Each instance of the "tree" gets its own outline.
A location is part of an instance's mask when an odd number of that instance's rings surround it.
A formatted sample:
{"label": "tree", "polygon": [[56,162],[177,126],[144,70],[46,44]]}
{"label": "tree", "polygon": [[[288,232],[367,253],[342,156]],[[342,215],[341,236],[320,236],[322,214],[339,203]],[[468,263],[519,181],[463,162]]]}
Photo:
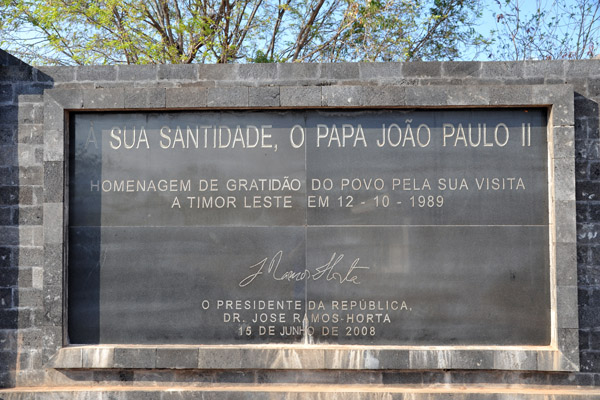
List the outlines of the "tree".
{"label": "tree", "polygon": [[456,59],[463,47],[478,43],[481,39],[472,28],[479,14],[479,0],[144,0],[0,0],[3,6],[2,31],[0,35],[0,45],[30,63],[66,65],[136,63],[199,63],[319,61],[323,62],[376,60],[403,61],[418,59]]}
{"label": "tree", "polygon": [[536,0],[532,12],[528,14],[524,10],[524,1],[514,0],[496,0],[499,9],[494,15],[496,19],[496,29],[492,31],[495,50],[490,54],[490,58],[514,60],[539,59],[577,59],[590,58],[598,54],[600,42],[600,0]]}

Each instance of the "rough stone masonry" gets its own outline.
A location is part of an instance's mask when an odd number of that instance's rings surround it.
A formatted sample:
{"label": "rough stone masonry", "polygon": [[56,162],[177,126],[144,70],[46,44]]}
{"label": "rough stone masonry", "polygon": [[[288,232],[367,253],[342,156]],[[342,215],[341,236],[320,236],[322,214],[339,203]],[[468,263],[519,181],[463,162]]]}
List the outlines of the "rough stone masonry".
{"label": "rough stone masonry", "polygon": [[[148,65],[140,66],[32,67],[0,50],[0,388],[14,388],[0,393],[0,399],[25,398],[149,398],[191,398],[225,395],[244,397],[244,391],[255,391],[257,398],[278,398],[306,393],[332,398],[358,396],[357,391],[376,399],[386,394],[393,398],[441,398],[450,393],[457,398],[539,398],[557,388],[557,398],[594,398],[600,395],[595,387],[600,386],[600,160],[600,61],[454,62],[355,64]],[[243,364],[231,369],[198,368],[197,360],[184,350],[116,349],[110,368],[99,368],[105,355],[101,349],[75,362],[92,368],[48,368],[53,356],[62,345],[64,242],[50,239],[62,236],[61,227],[51,224],[62,209],[65,163],[58,155],[65,149],[61,131],[46,131],[56,113],[44,100],[45,89],[65,89],[67,93],[79,93],[79,97],[64,98],[61,102],[88,109],[231,108],[361,106],[373,98],[404,102],[412,87],[433,93],[440,86],[453,87],[466,98],[476,96],[479,87],[496,87],[500,97],[504,88],[515,90],[532,85],[573,85],[575,141],[564,143],[564,150],[575,156],[576,205],[577,247],[577,294],[579,326],[579,372],[521,371],[466,368],[441,368],[389,370],[366,369],[348,370],[311,368],[310,363],[300,368],[251,368]],[[176,387],[182,390],[176,394],[159,388]],[[225,353],[216,353],[215,359],[230,357]],[[92,384],[104,392],[88,390]],[[119,350],[127,360],[120,363]],[[333,392],[320,385],[332,385]],[[466,386],[476,388],[460,392]],[[177,364],[177,368],[160,367]],[[348,390],[350,384],[359,386]]]}

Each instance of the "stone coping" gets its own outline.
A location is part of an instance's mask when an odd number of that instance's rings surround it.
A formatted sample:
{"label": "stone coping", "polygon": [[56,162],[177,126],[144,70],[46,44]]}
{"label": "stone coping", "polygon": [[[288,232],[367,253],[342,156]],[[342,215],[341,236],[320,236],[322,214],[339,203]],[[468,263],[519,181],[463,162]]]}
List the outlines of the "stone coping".
{"label": "stone coping", "polygon": [[575,366],[552,347],[479,347],[469,346],[420,347],[382,347],[326,345],[254,345],[182,346],[172,345],[158,346],[136,345],[100,345],[96,346],[70,346],[62,348],[45,366],[57,369],[288,369],[389,370],[477,369],[522,370],[569,370]]}
{"label": "stone coping", "polygon": [[[285,369],[487,369],[514,370],[577,371],[579,366],[576,266],[574,115],[574,94],[572,85],[479,86],[430,86],[408,87],[391,85],[377,86],[339,86],[176,88],[47,89],[44,95],[44,168],[47,172],[44,190],[44,247],[48,250],[62,250],[44,272],[44,296],[56,300],[43,306],[50,321],[44,328],[46,366],[52,368],[168,368],[229,369],[252,368]],[[548,126],[550,230],[551,266],[552,341],[549,347],[471,347],[465,350],[458,347],[441,348],[423,347],[390,349],[366,346],[328,348],[316,346],[202,346],[181,348],[170,346],[67,346],[65,310],[56,306],[65,300],[64,276],[67,244],[66,235],[68,208],[65,192],[69,184],[66,168],[69,112],[143,110],[148,111],[238,109],[264,110],[286,108],[362,108],[441,108],[540,107],[548,108]]]}
{"label": "stone coping", "polygon": [[502,400],[548,400],[600,399],[600,389],[579,387],[520,385],[486,385],[480,384],[464,385],[448,384],[428,386],[414,385],[397,385],[307,384],[210,384],[198,386],[107,386],[84,387],[70,386],[17,388],[19,389],[0,389],[0,395],[4,400],[29,399],[73,399],[77,400],[140,399],[180,400],[193,399],[295,399],[301,398],[336,399],[376,399],[421,400],[472,400],[479,399]]}

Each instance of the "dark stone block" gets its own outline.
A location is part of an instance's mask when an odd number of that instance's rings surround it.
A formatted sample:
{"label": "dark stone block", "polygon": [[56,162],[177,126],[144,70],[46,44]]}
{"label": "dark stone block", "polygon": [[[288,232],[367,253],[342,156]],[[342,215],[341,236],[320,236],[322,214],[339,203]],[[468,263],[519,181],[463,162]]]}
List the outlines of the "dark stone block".
{"label": "dark stone block", "polygon": [[588,222],[600,222],[600,205],[599,203],[595,203],[589,202],[588,205],[589,209],[588,218],[589,218]]}
{"label": "dark stone block", "polygon": [[244,107],[248,106],[248,101],[249,89],[246,87],[220,87],[216,88],[211,88],[207,89],[207,106],[212,107]]}
{"label": "dark stone block", "polygon": [[280,89],[280,100],[281,106],[289,107],[310,106],[321,106],[322,91],[321,87],[304,87],[300,86],[296,87],[292,86],[282,86]]}
{"label": "dark stone block", "polygon": [[598,137],[598,132],[599,118],[586,118],[584,119],[575,119],[574,123],[575,129],[575,135],[576,139],[584,140],[583,139]]}
{"label": "dark stone block", "polygon": [[504,383],[504,373],[499,371],[450,371],[450,378],[452,383],[461,384],[465,384],[469,385],[474,384],[500,384]]}
{"label": "dark stone block", "polygon": [[150,391],[139,389],[141,390],[128,390],[126,393],[118,391],[112,392],[106,392],[102,399],[103,400],[162,400],[162,391]]}
{"label": "dark stone block", "polygon": [[239,64],[198,64],[197,69],[198,79],[203,80],[213,80],[217,81],[222,80],[227,80],[231,81],[236,80],[238,76],[238,72]]}
{"label": "dark stone block", "polygon": [[524,63],[519,63],[504,61],[498,62],[486,62],[482,63],[482,71],[481,76],[484,78],[500,78],[509,79],[520,78],[524,76]]}
{"label": "dark stone block", "polygon": [[106,371],[98,370],[93,372],[93,380],[96,382],[102,382],[125,383],[132,382],[134,379],[134,371]]}
{"label": "dark stone block", "polygon": [[416,61],[414,62],[408,62],[402,64],[402,77],[441,77],[441,70],[442,62],[420,62]]}
{"label": "dark stone block", "polygon": [[600,246],[596,245],[596,246],[591,247],[590,252],[590,263],[594,265],[600,265]]}
{"label": "dark stone block", "polygon": [[565,60],[565,76],[570,77],[579,77],[586,78],[592,76],[597,75],[600,67],[600,62],[597,60]]}
{"label": "dark stone block", "polygon": [[[12,262],[12,248],[8,247],[0,247],[0,268],[9,268],[14,267],[13,263]],[[2,282],[2,285],[4,285],[4,282]]]}
{"label": "dark stone block", "polygon": [[291,80],[308,79],[318,79],[320,75],[321,65],[314,63],[280,63],[282,64],[277,64],[278,68],[278,75],[279,79],[286,80],[293,79]]}
{"label": "dark stone block", "polygon": [[481,69],[481,62],[442,62],[442,76],[447,77],[455,78],[470,77],[479,77]]}
{"label": "dark stone block", "polygon": [[0,207],[0,225],[13,225],[15,224],[13,220],[13,211],[12,207]]}
{"label": "dark stone block", "polygon": [[39,66],[37,71],[37,75],[36,77],[37,81],[56,83],[61,82],[70,82],[75,81],[75,73],[78,67],[52,66]]}
{"label": "dark stone block", "polygon": [[592,328],[600,326],[600,305],[587,305],[583,304],[585,305],[580,306],[579,312],[580,316],[580,326],[583,328]]}
{"label": "dark stone block", "polygon": [[578,182],[576,186],[576,197],[577,201],[586,201],[590,200],[592,201],[600,199],[600,182],[582,181],[584,182]]}
{"label": "dark stone block", "polygon": [[19,200],[19,188],[12,186],[0,186],[0,206],[13,205],[18,204]]}
{"label": "dark stone block", "polygon": [[18,186],[19,182],[18,172],[18,168],[10,166],[11,167],[0,167],[0,186]]}
{"label": "dark stone block", "polygon": [[421,384],[423,381],[423,373],[419,371],[399,371],[395,372],[382,372],[382,383],[385,385],[394,385],[401,384],[399,385],[414,384]]}
{"label": "dark stone block", "polygon": [[549,373],[548,376],[549,384],[554,385],[564,385],[585,386],[589,386],[594,384],[594,378],[592,374],[572,373]]}
{"label": "dark stone block", "polygon": [[575,173],[576,173],[575,177],[577,181],[581,181],[587,179],[588,177],[588,167],[589,163],[585,161],[580,161],[582,162],[576,162],[575,165]]}
{"label": "dark stone block", "polygon": [[271,384],[275,383],[279,384],[284,383],[296,383],[298,379],[299,375],[298,371],[275,371],[259,370],[256,374],[256,383],[261,384]]}
{"label": "dark stone block", "polygon": [[7,81],[11,82],[22,81],[29,81],[33,80],[33,68],[25,64],[17,66],[0,66],[0,81]]}
{"label": "dark stone block", "polygon": [[254,81],[267,80],[273,81],[273,80],[277,79],[278,70],[277,72],[278,65],[275,63],[271,63],[267,64],[240,64],[238,67],[238,76],[240,80]]}
{"label": "dark stone block", "polygon": [[508,85],[541,85],[545,82],[544,78],[507,78],[502,81],[503,84]]}
{"label": "dark stone block", "polygon": [[600,327],[596,327],[595,330],[591,331],[590,334],[589,345],[589,349],[596,351],[600,351]]}
{"label": "dark stone block", "polygon": [[9,103],[13,102],[14,98],[13,89],[13,85],[9,84],[0,84],[0,103]]}
{"label": "dark stone block", "polygon": [[574,119],[582,119],[599,118],[599,107],[598,102],[592,99],[584,97],[577,97],[574,101]]}
{"label": "dark stone block", "polygon": [[125,348],[116,348],[114,351],[114,366],[117,368],[154,368],[156,363],[156,349],[154,348],[145,349]]}
{"label": "dark stone block", "polygon": [[591,286],[596,287],[600,286],[600,266],[588,266],[579,268],[578,275],[578,282],[580,286]]}
{"label": "dark stone block", "polygon": [[[0,146],[8,146],[13,145],[17,142],[15,142],[16,120],[12,121],[13,120],[7,120],[5,121],[0,121]],[[2,117],[0,114],[0,120]]]}
{"label": "dark stone block", "polygon": [[589,178],[592,180],[600,180],[600,162],[593,162],[591,163],[590,164],[590,171]]}
{"label": "dark stone block", "polygon": [[0,288],[0,310],[7,308],[13,308],[13,300],[12,294],[13,290],[9,288]]}
{"label": "dark stone block", "polygon": [[20,83],[15,86],[15,94],[18,95],[18,103],[27,102],[37,102],[42,103],[43,99],[42,93],[43,95],[44,90],[52,87],[51,83]]}
{"label": "dark stone block", "polygon": [[564,75],[564,62],[561,60],[552,60],[548,61],[544,60],[542,61],[526,61],[524,69],[525,76],[530,77],[540,77],[548,79],[561,79]]}
{"label": "dark stone block", "polygon": [[156,354],[156,368],[175,368],[179,369],[186,368],[196,368],[198,365],[198,349],[190,348],[192,349],[178,349],[158,348]]}
{"label": "dark stone block", "polygon": [[578,139],[580,140],[575,140],[575,144],[576,160],[580,162],[585,162],[587,165],[588,161],[588,145],[590,142],[590,140],[584,139]]}
{"label": "dark stone block", "polygon": [[83,105],[87,108],[112,108],[119,109],[125,107],[124,98],[124,90],[115,88],[113,89],[99,89],[83,90]]}
{"label": "dark stone block", "polygon": [[11,166],[16,165],[17,155],[17,146],[8,145],[6,146],[0,146],[0,166]]}
{"label": "dark stone block", "polygon": [[[80,109],[83,105],[83,90],[65,89],[53,89],[47,93],[55,101],[59,107],[51,111],[51,113],[56,113],[60,114],[60,107],[67,109]],[[51,115],[55,118],[58,117],[55,115]]]}
{"label": "dark stone block", "polygon": [[15,329],[18,327],[19,317],[17,309],[2,309],[0,312],[0,329]]}
{"label": "dark stone block", "polygon": [[14,124],[16,123],[19,116],[19,108],[16,106],[10,105],[12,106],[0,106],[0,124]]}
{"label": "dark stone block", "polygon": [[[589,79],[588,80],[588,96],[592,97],[596,97],[600,96],[600,78],[591,78]],[[598,66],[600,67],[600,63]]]}
{"label": "dark stone block", "polygon": [[164,88],[129,88],[124,91],[124,100],[127,108],[164,108],[166,103],[166,96]]}
{"label": "dark stone block", "polygon": [[184,88],[166,88],[166,107],[181,108],[206,107],[207,103],[207,91],[205,88],[193,87],[188,87]]}
{"label": "dark stone block", "polygon": [[590,348],[590,332],[587,330],[579,330],[579,344],[580,350],[589,350]]}
{"label": "dark stone block", "polygon": [[587,204],[582,202],[578,202],[576,205],[576,221],[579,223],[583,223],[588,221],[588,206]]}
{"label": "dark stone block", "polygon": [[19,231],[18,227],[10,226],[0,226],[0,237],[2,237],[2,245],[8,246],[15,245],[19,245]]}
{"label": "dark stone block", "polygon": [[139,81],[156,80],[158,76],[158,65],[117,65],[117,80],[122,81]]}
{"label": "dark stone block", "polygon": [[280,92],[279,87],[264,87],[254,88],[250,87],[249,90],[249,107],[276,107],[280,106]]}
{"label": "dark stone block", "polygon": [[324,79],[346,80],[353,79],[359,79],[360,75],[358,63],[333,63],[329,64],[321,64],[321,71],[320,76]]}
{"label": "dark stone block", "polygon": [[600,352],[594,351],[582,351],[580,356],[581,360],[580,371],[583,372],[596,372],[596,373],[600,372]]}
{"label": "dark stone block", "polygon": [[166,64],[160,64],[158,67],[157,78],[160,80],[197,80],[197,66],[193,64],[178,64],[174,65]]}

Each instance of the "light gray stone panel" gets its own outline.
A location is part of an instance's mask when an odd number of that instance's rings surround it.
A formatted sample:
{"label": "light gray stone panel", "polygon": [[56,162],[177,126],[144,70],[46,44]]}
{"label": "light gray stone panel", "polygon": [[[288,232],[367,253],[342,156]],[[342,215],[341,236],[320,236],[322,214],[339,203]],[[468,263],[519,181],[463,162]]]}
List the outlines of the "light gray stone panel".
{"label": "light gray stone panel", "polygon": [[79,109],[83,107],[83,93],[81,90],[73,89],[52,89],[47,91],[44,93],[55,101],[62,107],[65,109]]}
{"label": "light gray stone panel", "polygon": [[562,127],[557,127],[553,129],[554,151],[554,158],[575,158],[575,131],[574,127],[568,126]]}
{"label": "light gray stone panel", "polygon": [[577,286],[557,286],[557,318],[558,328],[565,328],[576,329],[578,328],[577,299]]}
{"label": "light gray stone panel", "polygon": [[188,87],[184,88],[166,88],[166,106],[174,108],[183,108],[206,107],[207,103],[207,89],[198,87]]}
{"label": "light gray stone panel", "polygon": [[83,91],[83,95],[84,107],[90,109],[121,109],[125,108],[124,92],[124,88],[113,88],[109,89],[89,89]]}
{"label": "light gray stone panel", "polygon": [[44,203],[43,209],[44,215],[44,237],[46,243],[63,243],[64,239],[63,230],[63,203]]}
{"label": "light gray stone panel", "polygon": [[556,273],[557,285],[562,286],[577,286],[577,271],[576,264],[577,266],[576,246],[576,242],[571,242],[567,243],[556,243]]}
{"label": "light gray stone panel", "polygon": [[280,105],[284,107],[319,106],[321,105],[321,87],[305,86],[282,86],[280,89]]}
{"label": "light gray stone panel", "polygon": [[554,160],[554,185],[555,199],[566,201],[575,199],[575,165],[574,158],[558,158]]}
{"label": "light gray stone panel", "polygon": [[279,87],[260,87],[256,88],[250,87],[249,90],[249,107],[280,107],[280,91]]}
{"label": "light gray stone panel", "polygon": [[247,107],[248,103],[249,89],[246,87],[220,87],[218,88],[211,88],[207,89],[207,107]]}
{"label": "light gray stone panel", "polygon": [[126,108],[164,108],[166,103],[165,96],[165,88],[127,88],[124,92],[124,103]]}

